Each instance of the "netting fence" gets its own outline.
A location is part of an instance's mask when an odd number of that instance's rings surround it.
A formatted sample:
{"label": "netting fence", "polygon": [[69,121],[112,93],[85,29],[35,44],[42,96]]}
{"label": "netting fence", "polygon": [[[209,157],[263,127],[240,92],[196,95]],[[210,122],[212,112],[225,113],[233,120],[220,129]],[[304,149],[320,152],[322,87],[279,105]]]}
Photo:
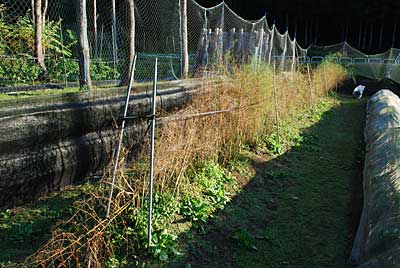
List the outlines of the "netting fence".
{"label": "netting fence", "polygon": [[[256,21],[248,21],[239,16],[223,2],[215,7],[207,8],[201,6],[193,0],[187,0],[187,35],[190,71],[191,75],[200,74],[219,66],[227,66],[227,62],[241,64],[255,63],[263,61],[268,63],[277,62],[280,70],[294,70],[299,62],[318,63],[328,56],[343,64],[351,67],[361,75],[375,79],[389,78],[400,82],[399,63],[399,50],[391,49],[387,53],[371,56],[363,54],[346,43],[325,47],[311,46],[304,50],[288,32],[280,33],[274,25],[269,26],[266,17]],[[90,55],[90,73],[95,85],[118,85],[127,73],[132,60],[129,56],[131,39],[134,38],[135,52],[137,57],[136,80],[141,81],[151,80],[154,58],[158,57],[160,78],[166,80],[179,79],[182,75],[183,56],[182,41],[182,18],[180,10],[180,0],[87,0],[87,33]],[[81,1],[55,0],[1,0],[0,5],[0,87],[5,91],[17,88],[49,88],[49,83],[58,88],[79,86],[80,72],[79,58],[80,52],[80,24],[81,16],[79,6]],[[43,19],[43,45],[44,63],[48,71],[44,80],[35,52],[36,24],[35,5],[40,2]],[[134,18],[135,36],[131,36],[132,14]],[[130,8],[130,4],[134,4],[133,12]]]}

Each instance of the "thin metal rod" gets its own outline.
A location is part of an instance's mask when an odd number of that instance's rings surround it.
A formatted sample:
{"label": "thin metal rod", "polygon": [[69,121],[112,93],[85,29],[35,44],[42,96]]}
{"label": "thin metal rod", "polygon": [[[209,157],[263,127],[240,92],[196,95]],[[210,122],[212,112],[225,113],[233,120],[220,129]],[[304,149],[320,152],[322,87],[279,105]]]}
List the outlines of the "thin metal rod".
{"label": "thin metal rod", "polygon": [[154,147],[155,139],[156,117],[156,99],[157,95],[158,63],[158,58],[156,58],[155,61],[155,65],[153,85],[153,92],[152,115],[151,138],[150,164],[150,168],[149,189],[149,197],[148,220],[148,244],[149,248],[151,246],[152,234],[152,218],[153,196],[153,188],[154,166]]}
{"label": "thin metal rod", "polygon": [[118,170],[119,154],[120,156],[121,147],[123,139],[125,128],[127,113],[128,113],[129,101],[135,74],[135,71],[137,56],[135,56],[132,66],[131,74],[126,96],[123,120],[121,126],[121,128],[118,142],[115,155],[114,162],[114,168],[113,172],[111,188],[109,198],[107,209],[106,218],[109,218],[113,194],[113,192],[115,185],[116,175]]}
{"label": "thin metal rod", "polygon": [[273,65],[273,76],[274,88],[273,93],[274,93],[275,111],[276,129],[278,137],[278,141],[280,144],[280,132],[279,115],[278,103],[277,90],[276,73],[276,62],[274,62]]}
{"label": "thin metal rod", "polygon": [[324,78],[325,86],[326,94],[328,91],[327,76],[326,69],[326,63],[323,63]]}
{"label": "thin metal rod", "polygon": [[309,82],[310,98],[310,107],[314,106],[313,105],[313,85],[311,77],[310,67],[308,63],[307,64],[307,69]]}

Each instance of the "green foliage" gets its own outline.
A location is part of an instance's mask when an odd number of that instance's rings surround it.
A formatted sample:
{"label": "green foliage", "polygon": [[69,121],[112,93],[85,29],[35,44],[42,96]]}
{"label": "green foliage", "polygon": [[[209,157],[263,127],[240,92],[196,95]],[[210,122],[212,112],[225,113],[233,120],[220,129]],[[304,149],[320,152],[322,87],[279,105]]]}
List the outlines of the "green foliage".
{"label": "green foliage", "polygon": [[272,155],[277,156],[281,155],[284,151],[280,138],[277,133],[273,133],[267,137],[266,142],[267,149],[268,153]]}
{"label": "green foliage", "polygon": [[209,203],[197,197],[186,197],[182,202],[180,209],[180,213],[186,217],[191,221],[194,222],[198,222],[205,223],[209,216],[210,215],[211,207]]}
{"label": "green foliage", "polygon": [[124,267],[121,260],[132,259],[132,256],[145,253],[145,254],[153,256],[162,261],[168,260],[170,256],[175,256],[180,253],[176,249],[176,241],[177,237],[168,231],[168,228],[172,223],[178,211],[178,201],[173,195],[168,193],[164,194],[155,193],[153,196],[153,205],[152,218],[153,222],[152,229],[152,239],[150,247],[148,247],[148,235],[147,231],[148,225],[148,199],[143,200],[143,204],[141,208],[130,207],[125,214],[111,224],[107,230],[107,235],[111,237],[111,241],[113,248],[120,249],[128,249],[128,252],[117,252],[113,257],[108,260],[108,267]]}
{"label": "green foliage", "polygon": [[37,65],[32,57],[28,55],[24,55],[17,58],[5,58],[0,61],[0,77],[6,77],[8,81],[0,81],[0,85],[4,83],[11,82],[15,85],[15,84],[26,83],[32,84],[33,82],[37,80],[41,72],[39,65]]}
{"label": "green foliage", "polygon": [[92,61],[90,67],[91,76],[92,80],[111,80],[115,78],[120,76],[119,71],[111,67],[105,62],[101,60],[95,60],[97,61]]}
{"label": "green foliage", "polygon": [[[31,55],[34,48],[34,25],[32,21],[30,13],[18,18],[15,23],[9,23],[4,19],[4,15],[7,10],[3,5],[0,5],[0,57],[3,57],[0,62],[0,78],[6,78],[0,81],[0,86],[9,85],[32,84],[39,79],[42,70]],[[72,51],[78,43],[77,35],[71,30],[67,29],[64,34],[61,34],[61,20],[57,21],[47,21],[45,25],[43,36],[43,47],[46,53],[45,64],[48,70],[48,79],[51,81],[75,81],[79,79],[79,66],[78,61],[72,58]],[[119,76],[119,72],[110,67],[102,60],[92,61],[91,68],[92,80],[100,80],[113,79]]]}
{"label": "green foliage", "polygon": [[235,192],[236,181],[234,177],[222,169],[219,165],[212,162],[207,162],[191,173],[191,176],[197,193],[188,192],[181,202],[180,209],[180,213],[191,221],[198,224],[205,223],[212,213],[217,209],[221,209],[230,201],[234,190]]}
{"label": "green foliage", "polygon": [[248,231],[244,230],[239,230],[235,232],[232,237],[235,241],[239,242],[239,244],[243,247],[247,249],[257,250],[257,248],[255,245],[255,240],[254,238]]}
{"label": "green foliage", "polygon": [[176,244],[177,236],[173,235],[169,233],[165,230],[161,230],[161,231],[154,232],[152,235],[152,246],[150,250],[151,250],[152,255],[156,257],[160,260],[163,261],[167,261],[171,255],[176,256],[180,254],[176,249]]}

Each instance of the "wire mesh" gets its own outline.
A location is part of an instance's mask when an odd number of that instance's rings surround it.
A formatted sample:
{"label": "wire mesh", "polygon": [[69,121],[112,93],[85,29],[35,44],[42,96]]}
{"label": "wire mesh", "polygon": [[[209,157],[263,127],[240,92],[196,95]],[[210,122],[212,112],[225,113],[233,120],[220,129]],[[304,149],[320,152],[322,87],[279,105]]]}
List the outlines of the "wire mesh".
{"label": "wire mesh", "polygon": [[[389,78],[399,82],[398,62],[399,50],[391,49],[387,53],[370,56],[364,54],[345,43],[332,46],[303,48],[286,32],[282,34],[274,25],[270,27],[265,17],[257,21],[248,21],[239,16],[223,2],[214,7],[204,8],[194,0],[187,0],[189,64],[192,75],[220,67],[227,68],[233,63],[238,65],[261,62],[276,63],[278,71],[289,71],[295,69],[298,61],[316,63],[321,61],[318,57],[336,57],[339,63],[352,66],[361,75],[376,79]],[[24,88],[41,88],[50,83],[56,84],[56,88],[71,87],[79,85],[79,20],[79,1],[57,0],[2,0],[0,6],[0,87],[13,88],[20,86]],[[160,80],[172,80],[180,77],[182,66],[182,50],[181,21],[179,7],[179,0],[134,0],[135,34],[135,51],[137,59],[136,81],[151,81],[153,60],[159,58]],[[87,5],[88,33],[91,77],[95,85],[118,85],[127,73],[129,66],[130,17],[129,0],[88,0]],[[45,80],[41,75],[42,71],[34,52],[35,42],[35,1],[41,1],[44,20],[43,48],[45,65],[48,72]]]}

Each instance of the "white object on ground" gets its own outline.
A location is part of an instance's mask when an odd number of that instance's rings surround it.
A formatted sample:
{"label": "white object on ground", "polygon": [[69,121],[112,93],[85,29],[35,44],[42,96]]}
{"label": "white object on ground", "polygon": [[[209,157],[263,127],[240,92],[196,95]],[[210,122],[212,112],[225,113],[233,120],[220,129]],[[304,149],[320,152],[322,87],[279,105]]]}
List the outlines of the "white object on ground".
{"label": "white object on ground", "polygon": [[364,85],[360,85],[356,87],[353,91],[353,96],[358,99],[361,99],[363,95],[364,91],[366,87]]}

